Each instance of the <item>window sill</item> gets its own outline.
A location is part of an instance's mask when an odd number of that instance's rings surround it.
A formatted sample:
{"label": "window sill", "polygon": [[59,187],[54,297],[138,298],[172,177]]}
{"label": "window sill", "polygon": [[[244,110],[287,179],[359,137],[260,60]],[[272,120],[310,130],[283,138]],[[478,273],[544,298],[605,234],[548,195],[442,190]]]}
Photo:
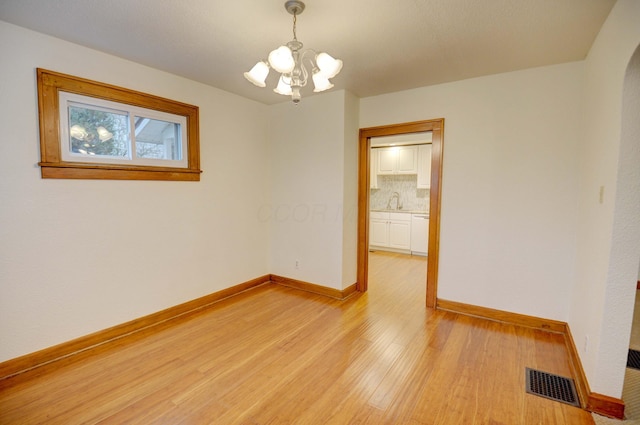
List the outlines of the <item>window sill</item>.
{"label": "window sill", "polygon": [[55,163],[45,162],[41,162],[37,165],[41,166],[42,178],[61,179],[99,179],[122,180],[155,180],[170,181],[200,181],[201,170],[184,169],[180,168],[124,166],[104,164],[71,163],[65,162]]}

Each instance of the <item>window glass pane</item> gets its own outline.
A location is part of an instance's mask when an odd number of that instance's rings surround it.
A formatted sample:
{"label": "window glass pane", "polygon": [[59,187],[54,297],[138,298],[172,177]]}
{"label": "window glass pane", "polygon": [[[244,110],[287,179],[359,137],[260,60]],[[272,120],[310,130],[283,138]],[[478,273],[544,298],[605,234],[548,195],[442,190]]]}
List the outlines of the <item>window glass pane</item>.
{"label": "window glass pane", "polygon": [[129,148],[129,126],[128,113],[104,108],[98,108],[76,103],[69,103],[69,127],[70,149],[72,153],[79,155],[121,157],[130,157]]}
{"label": "window glass pane", "polygon": [[166,121],[135,116],[135,138],[136,154],[138,158],[148,158],[170,160],[182,160],[181,139],[181,135],[180,124]]}

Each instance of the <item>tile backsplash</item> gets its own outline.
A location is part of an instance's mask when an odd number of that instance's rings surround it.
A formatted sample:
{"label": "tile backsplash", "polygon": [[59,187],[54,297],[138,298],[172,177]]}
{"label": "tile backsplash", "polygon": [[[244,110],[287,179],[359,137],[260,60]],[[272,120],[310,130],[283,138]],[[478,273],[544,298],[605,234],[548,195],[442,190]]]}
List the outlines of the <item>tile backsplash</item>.
{"label": "tile backsplash", "polygon": [[[417,189],[417,175],[378,175],[378,189],[370,189],[370,209],[385,209],[394,191],[400,194],[400,201],[402,205],[402,210],[409,211],[428,211],[429,207],[429,189]],[[392,203],[392,207],[395,207],[395,198]]]}

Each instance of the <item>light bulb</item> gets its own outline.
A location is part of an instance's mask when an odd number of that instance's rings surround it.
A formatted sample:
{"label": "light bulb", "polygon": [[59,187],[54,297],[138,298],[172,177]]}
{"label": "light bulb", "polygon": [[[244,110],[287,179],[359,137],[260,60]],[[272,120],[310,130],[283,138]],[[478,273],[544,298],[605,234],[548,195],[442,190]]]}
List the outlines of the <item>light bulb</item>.
{"label": "light bulb", "polygon": [[78,125],[73,125],[69,130],[70,135],[71,137],[79,140],[83,140],[87,137],[88,133],[86,131],[82,126]]}
{"label": "light bulb", "polygon": [[290,48],[286,46],[281,46],[276,49],[270,52],[268,59],[270,64],[272,68],[281,73],[288,73],[292,71],[295,65],[295,62]]}
{"label": "light bulb", "polygon": [[110,132],[105,128],[101,126],[100,126],[96,128],[98,135],[100,141],[104,142],[113,138],[113,134]]}
{"label": "light bulb", "polygon": [[312,76],[314,85],[314,92],[321,92],[330,89],[334,86],[325,75],[322,74],[319,70],[315,70]]}
{"label": "light bulb", "polygon": [[343,65],[342,61],[338,59],[334,59],[333,57],[326,53],[322,52],[316,56],[316,62],[321,72],[328,78],[332,78],[336,76],[340,71]]}
{"label": "light bulb", "polygon": [[282,74],[279,80],[278,84],[274,91],[275,92],[282,95],[292,95],[292,91],[290,83],[291,79],[286,77]]}
{"label": "light bulb", "polygon": [[259,61],[249,72],[245,72],[244,75],[246,79],[255,85],[259,87],[265,87],[266,85],[265,81],[268,75],[269,71],[269,66],[263,61]]}

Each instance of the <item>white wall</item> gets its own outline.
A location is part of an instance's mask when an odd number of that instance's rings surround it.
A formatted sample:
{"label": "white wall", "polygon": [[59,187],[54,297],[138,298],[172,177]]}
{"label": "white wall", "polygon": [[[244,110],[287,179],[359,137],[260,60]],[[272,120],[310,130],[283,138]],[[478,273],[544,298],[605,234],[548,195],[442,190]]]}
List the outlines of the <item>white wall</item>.
{"label": "white wall", "polygon": [[[592,391],[616,397],[621,396],[629,337],[640,247],[640,179],[637,174],[640,157],[640,138],[637,134],[639,108],[623,114],[623,87],[633,90],[624,80],[630,58],[640,44],[640,2],[633,0],[620,0],[615,5],[592,47],[585,64],[585,128],[580,146],[580,179],[576,278],[572,293],[571,315],[569,321]],[[636,88],[631,98],[631,105],[640,98],[640,91]],[[604,203],[599,203],[600,186],[604,187]],[[640,67],[637,60],[634,71],[636,82]],[[629,133],[623,137],[621,130],[626,124]],[[585,350],[585,337],[590,341]]]}
{"label": "white wall", "polygon": [[[272,199],[262,207],[261,218],[270,223],[270,270],[274,274],[341,290],[356,281],[355,264],[357,249],[355,245],[356,217],[351,211],[357,199],[357,164],[357,103],[351,94],[341,91],[335,91],[320,95],[301,99],[303,103],[297,106],[288,101],[270,107],[270,142]],[[345,200],[350,203],[345,209]]]}
{"label": "white wall", "polygon": [[[267,256],[268,228],[258,217],[259,208],[269,199],[267,154],[267,107],[213,88],[8,24],[0,22],[0,126],[2,133],[0,148],[0,342],[0,361],[12,358],[128,321],[269,273]],[[42,180],[40,175],[37,101],[35,71],[36,66],[146,92],[199,106],[202,180],[197,182]]]}
{"label": "white wall", "polygon": [[473,79],[362,99],[360,107],[360,125],[366,127],[444,117],[444,151],[438,292],[439,298],[552,319],[567,320],[570,288],[574,278],[577,171],[576,154],[579,142],[581,93],[583,73],[583,63],[570,63]]}
{"label": "white wall", "polygon": [[359,133],[359,98],[348,92],[345,96],[344,137],[343,186],[344,184],[343,199],[343,234],[342,283],[343,288],[356,283],[357,277],[357,253],[358,187],[358,155]]}

